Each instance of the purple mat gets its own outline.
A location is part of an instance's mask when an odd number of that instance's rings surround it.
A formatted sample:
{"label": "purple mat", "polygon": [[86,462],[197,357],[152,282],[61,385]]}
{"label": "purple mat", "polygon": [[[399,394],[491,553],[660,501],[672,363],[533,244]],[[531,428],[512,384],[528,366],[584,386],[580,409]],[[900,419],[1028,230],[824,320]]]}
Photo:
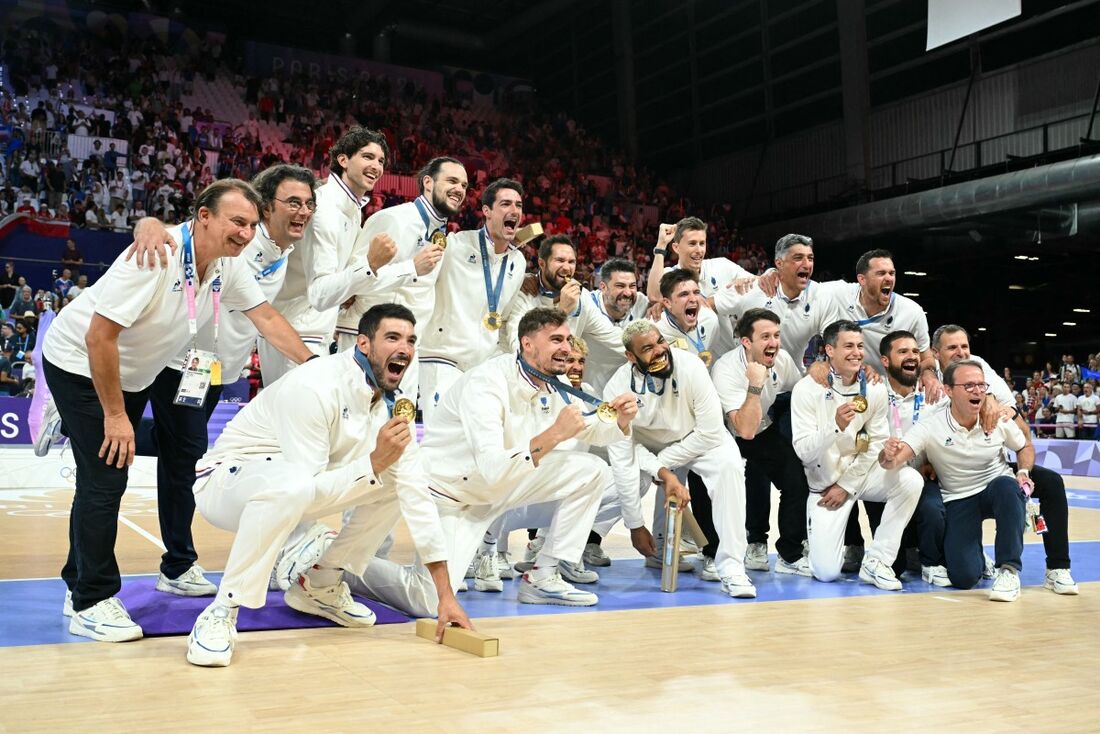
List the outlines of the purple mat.
{"label": "purple mat", "polygon": [[[135,621],[141,625],[145,636],[169,636],[189,634],[197,617],[212,602],[212,597],[184,597],[155,591],[155,577],[127,579],[118,595]],[[324,618],[299,612],[285,605],[282,591],[268,591],[266,606],[259,609],[240,608],[237,626],[238,631],[255,631],[285,629],[332,627],[339,626]],[[356,596],[356,600],[368,606],[377,616],[376,624],[406,623],[412,619],[377,602]],[[207,574],[216,584],[221,579],[215,574]]]}

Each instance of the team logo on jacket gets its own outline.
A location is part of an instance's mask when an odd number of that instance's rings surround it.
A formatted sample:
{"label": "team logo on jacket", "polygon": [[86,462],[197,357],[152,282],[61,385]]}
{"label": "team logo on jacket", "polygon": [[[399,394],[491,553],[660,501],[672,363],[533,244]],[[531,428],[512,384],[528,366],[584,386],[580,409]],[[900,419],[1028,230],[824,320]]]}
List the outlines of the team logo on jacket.
{"label": "team logo on jacket", "polygon": [[342,418],[347,421],[350,417],[350,412],[348,407],[344,406],[342,409]]}
{"label": "team logo on jacket", "polygon": [[946,447],[953,446],[954,442],[952,437],[947,437],[944,442],[944,446]]}
{"label": "team logo on jacket", "polygon": [[676,380],[672,378],[671,382],[673,395],[678,397],[679,393],[678,384]]}
{"label": "team logo on jacket", "polygon": [[263,261],[263,253],[261,252],[257,252],[254,258],[254,261],[258,263],[262,263]]}
{"label": "team logo on jacket", "polygon": [[477,263],[477,255],[473,253],[469,255],[468,260],[469,263]]}
{"label": "team logo on jacket", "polygon": [[182,283],[181,279],[177,279],[172,287],[172,292],[182,292]]}
{"label": "team logo on jacket", "polygon": [[550,413],[550,406],[548,397],[542,396],[540,399],[541,408],[544,413]]}
{"label": "team logo on jacket", "polygon": [[830,401],[833,399],[833,395],[832,391],[828,390],[827,390],[825,394],[825,400]]}
{"label": "team logo on jacket", "polygon": [[638,409],[641,410],[643,407],[643,401],[640,397],[636,397],[636,404]]}

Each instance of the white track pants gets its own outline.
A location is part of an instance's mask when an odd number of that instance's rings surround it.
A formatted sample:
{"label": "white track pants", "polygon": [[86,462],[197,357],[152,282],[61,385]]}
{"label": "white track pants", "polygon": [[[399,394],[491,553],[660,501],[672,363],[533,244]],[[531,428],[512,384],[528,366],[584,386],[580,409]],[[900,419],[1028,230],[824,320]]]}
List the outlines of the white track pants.
{"label": "white track pants", "polygon": [[[888,566],[893,564],[899,548],[902,534],[916,507],[924,483],[920,474],[909,466],[890,471],[883,470],[876,462],[868,472],[861,487],[855,489],[859,499],[886,503],[880,524],[866,552],[866,557],[875,558]],[[813,576],[821,581],[832,581],[840,576],[844,553],[843,542],[847,521],[856,500],[851,495],[842,507],[832,511],[820,506],[821,493],[811,491],[807,501],[807,533],[809,544],[809,560]]]}
{"label": "white track pants", "polygon": [[[492,506],[462,505],[439,499],[437,505],[448,551],[448,565],[452,589],[458,589],[486,531],[494,519],[503,513],[518,507],[537,506],[532,511],[542,525],[550,525],[543,552],[555,558],[576,563],[580,559],[604,489],[611,484],[610,470],[606,463],[588,453],[553,451],[543,459],[535,473],[512,488],[501,487],[501,500]],[[353,589],[414,616],[436,616],[438,600],[430,575],[418,558],[412,566],[403,566],[388,560],[375,558],[358,578],[346,573],[345,578]]]}

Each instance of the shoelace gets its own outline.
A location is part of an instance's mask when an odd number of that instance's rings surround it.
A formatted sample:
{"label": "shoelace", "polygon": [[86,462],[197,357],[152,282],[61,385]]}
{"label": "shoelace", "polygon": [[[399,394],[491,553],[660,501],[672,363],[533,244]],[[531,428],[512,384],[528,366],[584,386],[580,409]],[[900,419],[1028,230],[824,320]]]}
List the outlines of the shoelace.
{"label": "shoelace", "polygon": [[110,620],[130,619],[121,601],[113,597],[107,600],[107,604],[102,607],[103,616]]}

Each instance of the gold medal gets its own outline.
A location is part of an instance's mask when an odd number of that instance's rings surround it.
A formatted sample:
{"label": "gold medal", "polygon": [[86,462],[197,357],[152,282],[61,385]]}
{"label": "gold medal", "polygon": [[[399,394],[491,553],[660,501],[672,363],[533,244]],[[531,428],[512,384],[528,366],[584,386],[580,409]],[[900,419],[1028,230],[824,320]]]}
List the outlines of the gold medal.
{"label": "gold medal", "polygon": [[701,359],[708,368],[712,366],[713,356],[709,350],[705,350],[698,353],[699,358]]}
{"label": "gold medal", "polygon": [[431,243],[443,249],[446,249],[447,243],[447,236],[441,231],[434,231],[431,236]]}
{"label": "gold medal", "polygon": [[612,423],[617,421],[618,415],[618,410],[608,403],[604,402],[599,404],[596,410],[596,415],[599,420],[605,423]]}
{"label": "gold medal", "polygon": [[686,350],[688,347],[687,340],[680,338],[678,338],[671,342],[671,346],[681,349]]}
{"label": "gold medal", "polygon": [[662,355],[649,364],[647,371],[650,373],[654,373],[662,371],[668,366],[668,359],[666,355]]}
{"label": "gold medal", "polygon": [[857,433],[855,440],[856,453],[862,453],[868,450],[870,446],[870,440],[869,435],[866,430],[860,429]]}
{"label": "gold medal", "polygon": [[500,329],[502,325],[501,313],[495,311],[491,311],[484,316],[482,322],[485,327],[486,328],[491,331],[495,331]]}
{"label": "gold medal", "polygon": [[395,403],[393,409],[393,416],[401,418],[411,422],[415,419],[416,409],[415,403],[411,399],[405,398],[400,398]]}
{"label": "gold medal", "polygon": [[862,395],[856,395],[851,402],[853,409],[858,413],[862,413],[866,411],[868,407],[868,400]]}

